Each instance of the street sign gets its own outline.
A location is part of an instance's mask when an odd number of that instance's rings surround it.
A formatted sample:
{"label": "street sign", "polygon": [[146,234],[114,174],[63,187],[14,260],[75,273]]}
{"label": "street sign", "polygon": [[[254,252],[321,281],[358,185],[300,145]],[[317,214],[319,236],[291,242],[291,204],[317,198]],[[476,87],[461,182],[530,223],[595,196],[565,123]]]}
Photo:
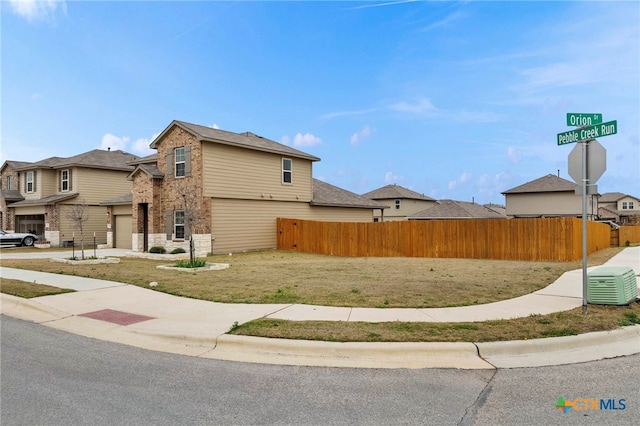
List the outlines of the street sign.
{"label": "street sign", "polygon": [[[587,143],[587,172],[586,176],[588,180],[588,185],[595,184],[606,170],[606,150],[598,141],[592,140]],[[577,184],[582,184],[582,147],[578,143],[568,156],[568,170],[569,174]]]}
{"label": "street sign", "polygon": [[579,142],[600,137],[612,135],[617,133],[617,120],[613,120],[608,122],[569,131],[557,134],[557,145],[563,145],[571,143]]}
{"label": "street sign", "polygon": [[602,123],[602,114],[582,113],[567,113],[567,126],[581,127],[586,126],[590,126]]}

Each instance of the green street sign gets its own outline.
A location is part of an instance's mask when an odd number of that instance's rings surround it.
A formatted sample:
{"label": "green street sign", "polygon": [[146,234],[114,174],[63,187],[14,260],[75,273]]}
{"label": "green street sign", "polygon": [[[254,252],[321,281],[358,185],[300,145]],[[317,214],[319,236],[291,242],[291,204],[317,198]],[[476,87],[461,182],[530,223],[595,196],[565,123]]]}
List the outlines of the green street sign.
{"label": "green street sign", "polygon": [[590,126],[602,123],[602,114],[582,113],[567,113],[567,126],[582,127],[586,126]]}
{"label": "green street sign", "polygon": [[588,127],[581,128],[557,134],[557,145],[563,145],[593,139],[600,137],[612,135],[617,133],[617,119],[609,122],[603,123]]}

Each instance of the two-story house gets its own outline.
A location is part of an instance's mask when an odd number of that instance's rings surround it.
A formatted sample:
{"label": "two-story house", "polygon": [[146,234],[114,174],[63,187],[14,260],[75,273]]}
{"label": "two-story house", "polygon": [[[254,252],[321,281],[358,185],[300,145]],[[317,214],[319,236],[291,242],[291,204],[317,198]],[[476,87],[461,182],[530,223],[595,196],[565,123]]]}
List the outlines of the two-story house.
{"label": "two-story house", "polygon": [[139,158],[134,155],[118,150],[101,150],[97,149],[68,158],[52,157],[36,162],[6,161],[0,170],[2,186],[0,206],[2,210],[1,218],[3,229],[21,232],[32,232],[49,241],[56,246],[72,240],[77,231],[76,224],[69,216],[75,206],[82,206],[88,217],[83,227],[84,241],[92,240],[95,233],[97,243],[106,243],[106,219],[107,207],[99,205],[101,201],[131,190],[132,185],[125,177],[134,169],[128,162]]}
{"label": "two-story house", "polygon": [[444,199],[438,201],[434,207],[415,213],[408,218],[410,220],[426,220],[449,219],[506,219],[506,215],[497,209],[495,210],[486,205],[482,205],[471,202],[458,201],[449,199]]}
{"label": "two-story house", "polygon": [[412,216],[416,213],[432,207],[436,205],[436,200],[429,197],[396,184],[392,184],[374,190],[361,195],[364,197],[381,203],[387,206],[389,210],[376,210],[374,213],[374,221],[388,221],[407,220],[407,218]]}
{"label": "two-story house", "polygon": [[640,217],[640,198],[618,192],[603,193],[598,199],[598,214],[600,219],[611,220],[619,224],[635,223]]}
{"label": "two-story house", "polygon": [[[513,218],[526,217],[582,217],[582,196],[577,193],[578,185],[551,173],[542,177],[505,191],[501,193],[505,195],[506,215]],[[588,195],[587,219],[592,220],[597,216],[597,195]]]}
{"label": "two-story house", "polygon": [[[149,145],[158,152],[154,161],[153,156],[141,161],[128,178],[132,183],[132,250],[145,251],[154,246],[162,246],[169,250],[178,247],[186,248],[189,239],[193,239],[197,253],[222,253],[276,247],[276,217],[332,221],[373,222],[373,210],[383,208],[381,204],[312,178],[312,166],[319,158],[252,133],[235,133],[180,121],[174,121]],[[124,209],[123,200],[112,200],[111,207]]]}

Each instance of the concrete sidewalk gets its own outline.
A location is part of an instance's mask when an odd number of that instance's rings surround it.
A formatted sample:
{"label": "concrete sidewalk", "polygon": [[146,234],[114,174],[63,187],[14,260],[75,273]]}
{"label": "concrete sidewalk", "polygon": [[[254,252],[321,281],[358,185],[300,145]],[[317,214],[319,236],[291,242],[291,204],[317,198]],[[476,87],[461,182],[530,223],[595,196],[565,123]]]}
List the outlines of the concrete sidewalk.
{"label": "concrete sidewalk", "polygon": [[[342,308],[304,305],[223,304],[179,297],[120,283],[0,267],[0,276],[77,290],[73,293],[27,299],[0,294],[2,313],[85,336],[161,351],[218,359],[279,364],[389,368],[495,368],[565,364],[640,353],[640,325],[610,332],[591,333],[586,335],[515,342],[476,343],[343,343],[256,338],[224,334],[236,323],[241,324],[260,317],[294,320],[358,321],[371,322],[400,321],[425,322],[464,322],[523,317],[572,309],[582,305],[582,270],[567,272],[551,285],[530,295],[490,304],[451,308],[409,309]],[[637,274],[640,269],[640,246],[624,250],[609,261],[605,266],[630,266]],[[123,256],[125,251],[101,251],[100,255]],[[46,253],[12,253],[11,256],[29,257]],[[57,257],[69,257],[65,252],[56,252]],[[10,259],[3,251],[1,258]]]}

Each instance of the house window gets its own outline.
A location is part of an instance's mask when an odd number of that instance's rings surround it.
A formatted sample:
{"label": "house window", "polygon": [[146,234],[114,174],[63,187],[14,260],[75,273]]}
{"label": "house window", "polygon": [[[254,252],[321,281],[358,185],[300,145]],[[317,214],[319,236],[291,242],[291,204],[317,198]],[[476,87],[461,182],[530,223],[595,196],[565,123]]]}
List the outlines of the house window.
{"label": "house window", "polygon": [[622,209],[625,210],[633,210],[634,208],[634,203],[633,201],[629,201],[629,202],[624,201],[623,203],[622,201]]}
{"label": "house window", "polygon": [[9,190],[13,190],[13,178],[12,176],[8,176],[7,179],[7,189]]}
{"label": "house window", "polygon": [[285,184],[291,184],[292,182],[292,160],[290,159],[283,158],[282,161],[282,182]]}
{"label": "house window", "polygon": [[395,202],[395,209],[398,210],[401,208],[401,201],[400,199],[396,199]]}
{"label": "house window", "polygon": [[628,206],[630,210],[632,210],[636,207],[634,207],[634,203],[635,202],[631,201],[629,203],[628,201]]}
{"label": "house window", "polygon": [[186,164],[185,157],[185,147],[175,148],[175,177],[185,177],[185,168]]}
{"label": "house window", "polygon": [[60,172],[60,176],[61,188],[60,186],[61,191],[69,191],[70,187],[69,182],[69,170],[63,170]]}
{"label": "house window", "polygon": [[185,216],[183,210],[176,210],[174,213],[174,233],[175,239],[184,239],[185,235],[185,229],[184,222]]}
{"label": "house window", "polygon": [[34,192],[35,182],[34,171],[30,171],[26,173],[26,193],[30,193]]}

